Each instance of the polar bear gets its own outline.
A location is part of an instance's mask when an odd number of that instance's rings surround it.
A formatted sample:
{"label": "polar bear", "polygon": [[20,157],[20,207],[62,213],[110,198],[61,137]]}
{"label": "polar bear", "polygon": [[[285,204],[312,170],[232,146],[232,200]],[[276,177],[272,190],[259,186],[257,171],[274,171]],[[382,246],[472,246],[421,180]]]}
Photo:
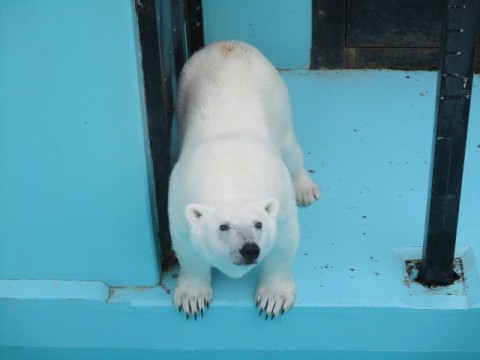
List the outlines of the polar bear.
{"label": "polar bear", "polygon": [[296,288],[292,274],[292,267],[299,239],[299,230],[296,204],[309,205],[320,197],[320,191],[303,166],[303,155],[293,131],[289,97],[286,87],[278,72],[258,50],[242,42],[230,41],[215,43],[194,54],[182,70],[177,93],[177,111],[179,156],[171,175],[169,187],[169,217],[173,248],[180,263],[180,270],[174,293],[173,304],[188,317],[202,315],[212,300],[211,269],[216,268],[232,278],[240,278],[258,265],[262,267],[255,297],[257,308],[271,318],[291,308],[295,300]]}

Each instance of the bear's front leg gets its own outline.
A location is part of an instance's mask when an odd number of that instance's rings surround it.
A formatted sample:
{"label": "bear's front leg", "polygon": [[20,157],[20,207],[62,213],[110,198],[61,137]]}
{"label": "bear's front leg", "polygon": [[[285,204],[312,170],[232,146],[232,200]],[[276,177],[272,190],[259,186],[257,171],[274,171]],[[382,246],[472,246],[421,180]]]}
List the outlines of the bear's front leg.
{"label": "bear's front leg", "polygon": [[196,266],[182,266],[179,274],[175,288],[173,301],[175,306],[186,314],[187,320],[192,314],[196,321],[198,313],[203,317],[204,310],[208,309],[213,295],[211,284],[211,268],[205,265],[201,266]]}
{"label": "bear's front leg", "polygon": [[293,264],[298,242],[298,224],[295,216],[285,224],[286,225],[279,228],[279,237],[277,240],[277,245],[268,256],[264,259],[260,276],[260,280],[256,292],[256,306],[260,308],[260,316],[265,313],[265,320],[270,316],[272,320],[278,314],[282,315],[293,306],[296,295],[296,286],[294,281],[292,272]]}

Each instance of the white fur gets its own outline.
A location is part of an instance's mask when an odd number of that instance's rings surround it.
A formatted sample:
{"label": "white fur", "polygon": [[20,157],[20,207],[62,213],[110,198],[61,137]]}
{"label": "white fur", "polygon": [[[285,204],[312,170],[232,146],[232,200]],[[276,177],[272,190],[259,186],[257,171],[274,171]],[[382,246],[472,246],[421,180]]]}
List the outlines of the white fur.
{"label": "white fur", "polygon": [[[179,260],[181,268],[174,294],[174,305],[188,314],[202,313],[212,299],[211,268],[214,267],[234,278],[242,276],[259,263],[262,267],[256,298],[261,310],[272,316],[289,309],[293,304],[296,292],[292,274],[292,267],[299,237],[296,203],[307,206],[319,197],[319,190],[303,166],[303,156],[293,131],[289,98],[286,87],[276,69],[254,48],[246,44],[232,41],[215,43],[196,53],[184,67],[179,83],[177,105],[180,154],[171,176],[169,192],[169,216],[173,247]],[[245,258],[239,252],[246,243],[259,245],[260,253],[254,263],[245,263]]]}

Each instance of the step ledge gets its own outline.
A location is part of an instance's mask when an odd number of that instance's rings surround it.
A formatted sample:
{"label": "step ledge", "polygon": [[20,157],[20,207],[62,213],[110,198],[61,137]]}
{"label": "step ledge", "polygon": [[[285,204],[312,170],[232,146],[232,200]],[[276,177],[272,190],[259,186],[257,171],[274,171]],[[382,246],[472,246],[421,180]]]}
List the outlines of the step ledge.
{"label": "step ledge", "polygon": [[110,289],[105,283],[97,281],[69,281],[47,280],[0,280],[0,299],[5,300],[75,300],[107,302],[110,294]]}

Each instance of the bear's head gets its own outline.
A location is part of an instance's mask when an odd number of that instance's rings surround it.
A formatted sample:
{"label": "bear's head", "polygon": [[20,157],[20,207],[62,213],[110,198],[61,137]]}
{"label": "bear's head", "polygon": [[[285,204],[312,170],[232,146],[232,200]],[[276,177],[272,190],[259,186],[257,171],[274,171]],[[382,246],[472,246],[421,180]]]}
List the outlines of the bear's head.
{"label": "bear's head", "polygon": [[265,257],[273,247],[276,233],[276,221],[279,205],[277,200],[272,198],[259,202],[243,200],[220,201],[208,205],[190,204],[185,208],[185,214],[190,226],[190,236],[193,246],[205,259],[211,265],[231,277],[236,278],[241,277],[249,271]]}

